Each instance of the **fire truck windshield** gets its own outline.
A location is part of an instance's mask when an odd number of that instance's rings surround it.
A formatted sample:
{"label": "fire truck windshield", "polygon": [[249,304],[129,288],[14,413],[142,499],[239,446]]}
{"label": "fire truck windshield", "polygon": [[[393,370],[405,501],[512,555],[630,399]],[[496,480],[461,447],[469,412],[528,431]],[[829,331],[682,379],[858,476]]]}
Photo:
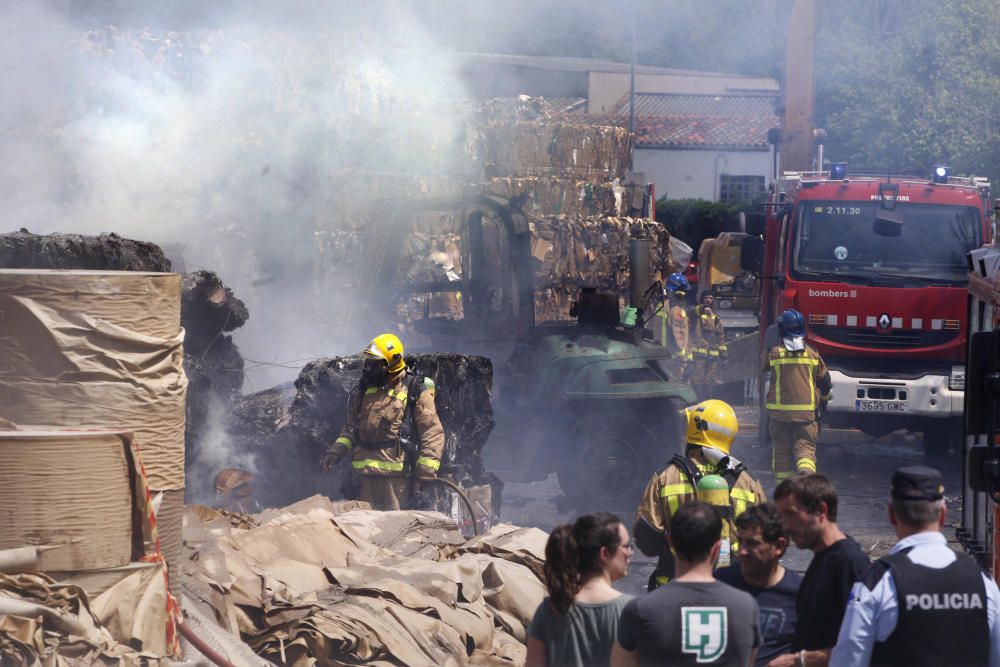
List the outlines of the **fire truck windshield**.
{"label": "fire truck windshield", "polygon": [[806,200],[800,203],[791,260],[791,273],[795,278],[825,282],[854,282],[862,284],[963,284],[966,279],[966,254],[979,246],[981,235],[980,213],[975,207],[944,205],[898,203],[895,210],[904,216],[899,236],[885,236],[875,233],[873,223],[879,202],[821,201]]}

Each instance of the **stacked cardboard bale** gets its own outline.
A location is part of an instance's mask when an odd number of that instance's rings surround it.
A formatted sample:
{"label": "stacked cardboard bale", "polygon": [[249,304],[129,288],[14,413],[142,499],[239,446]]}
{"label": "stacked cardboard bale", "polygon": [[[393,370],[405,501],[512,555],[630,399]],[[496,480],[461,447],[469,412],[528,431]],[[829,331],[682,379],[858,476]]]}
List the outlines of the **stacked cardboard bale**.
{"label": "stacked cardboard bale", "polygon": [[[176,605],[167,596],[167,578],[153,506],[139,448],[130,431],[10,429],[0,431],[0,506],[5,507],[0,520],[0,572],[15,573],[43,572],[54,581],[78,587],[75,596],[85,596],[85,604],[115,640],[162,656],[176,651]],[[20,597],[9,580],[0,582],[0,612],[28,613],[28,609],[4,609],[10,598]],[[51,580],[38,574],[37,591],[47,593]],[[174,561],[174,590],[180,590],[180,562]],[[48,642],[34,642],[36,650],[59,649]],[[102,642],[99,634],[86,633],[88,640]],[[4,649],[0,641],[0,664]]]}
{"label": "stacked cardboard bale", "polygon": [[652,280],[661,280],[671,272],[678,269],[671,260],[669,243],[670,237],[665,227],[652,222],[628,218],[596,217],[546,216],[531,219],[532,237],[531,251],[535,278],[535,308],[537,321],[568,320],[570,304],[576,300],[581,287],[595,287],[603,291],[617,291],[625,298],[628,287],[628,255],[629,239],[633,230],[643,229],[651,239],[651,262],[653,269]]}
{"label": "stacked cardboard bale", "polygon": [[134,432],[142,450],[150,487],[162,497],[158,516],[162,546],[169,565],[176,568],[180,550],[184,484],[184,442],[186,378],[183,369],[183,334],[180,323],[181,283],[179,274],[135,272],[0,269],[0,309],[4,314],[4,326],[0,332],[0,418],[27,425],[100,429],[123,428]]}
{"label": "stacked cardboard bale", "polygon": [[619,217],[628,212],[635,191],[641,187],[634,183],[621,184],[619,178],[608,181],[595,181],[553,176],[534,177],[494,177],[483,184],[484,194],[497,195],[511,200],[514,206],[529,215],[606,216]]}

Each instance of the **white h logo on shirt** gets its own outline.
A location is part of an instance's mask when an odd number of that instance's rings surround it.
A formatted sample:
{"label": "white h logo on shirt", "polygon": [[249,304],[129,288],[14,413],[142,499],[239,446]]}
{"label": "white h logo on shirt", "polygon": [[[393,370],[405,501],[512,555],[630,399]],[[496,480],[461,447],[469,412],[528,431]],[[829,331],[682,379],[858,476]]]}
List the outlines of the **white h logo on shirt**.
{"label": "white h logo on shirt", "polygon": [[727,607],[682,607],[682,652],[686,654],[694,654],[698,663],[705,663],[714,661],[724,653],[727,647],[728,611]]}

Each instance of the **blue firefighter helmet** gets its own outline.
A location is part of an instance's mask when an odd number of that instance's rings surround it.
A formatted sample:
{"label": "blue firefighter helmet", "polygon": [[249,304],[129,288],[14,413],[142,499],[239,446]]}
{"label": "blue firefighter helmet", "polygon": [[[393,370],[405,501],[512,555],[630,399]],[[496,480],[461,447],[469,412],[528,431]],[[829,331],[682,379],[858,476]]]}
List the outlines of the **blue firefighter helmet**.
{"label": "blue firefighter helmet", "polygon": [[794,309],[788,309],[781,313],[777,321],[777,325],[782,337],[788,337],[795,338],[804,337],[805,333],[805,324],[803,315],[798,311]]}
{"label": "blue firefighter helmet", "polygon": [[675,294],[680,293],[685,294],[691,289],[691,285],[683,273],[676,272],[671,274],[670,274],[666,281],[664,288],[668,294]]}

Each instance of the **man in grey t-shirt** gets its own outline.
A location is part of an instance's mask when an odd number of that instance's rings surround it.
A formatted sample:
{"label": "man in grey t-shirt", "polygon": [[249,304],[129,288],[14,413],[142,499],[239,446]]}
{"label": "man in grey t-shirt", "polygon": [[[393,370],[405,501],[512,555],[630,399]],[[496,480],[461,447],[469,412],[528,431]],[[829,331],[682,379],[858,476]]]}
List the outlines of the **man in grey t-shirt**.
{"label": "man in grey t-shirt", "polygon": [[682,506],[670,521],[669,541],[676,555],[676,578],[653,592],[629,602],[624,608],[618,630],[618,638],[611,655],[611,667],[630,667],[636,665],[723,665],[737,667],[748,667],[753,664],[757,647],[762,643],[758,621],[759,613],[757,603],[751,596],[714,579],[713,568],[720,550],[722,519],[712,506],[697,501]]}

